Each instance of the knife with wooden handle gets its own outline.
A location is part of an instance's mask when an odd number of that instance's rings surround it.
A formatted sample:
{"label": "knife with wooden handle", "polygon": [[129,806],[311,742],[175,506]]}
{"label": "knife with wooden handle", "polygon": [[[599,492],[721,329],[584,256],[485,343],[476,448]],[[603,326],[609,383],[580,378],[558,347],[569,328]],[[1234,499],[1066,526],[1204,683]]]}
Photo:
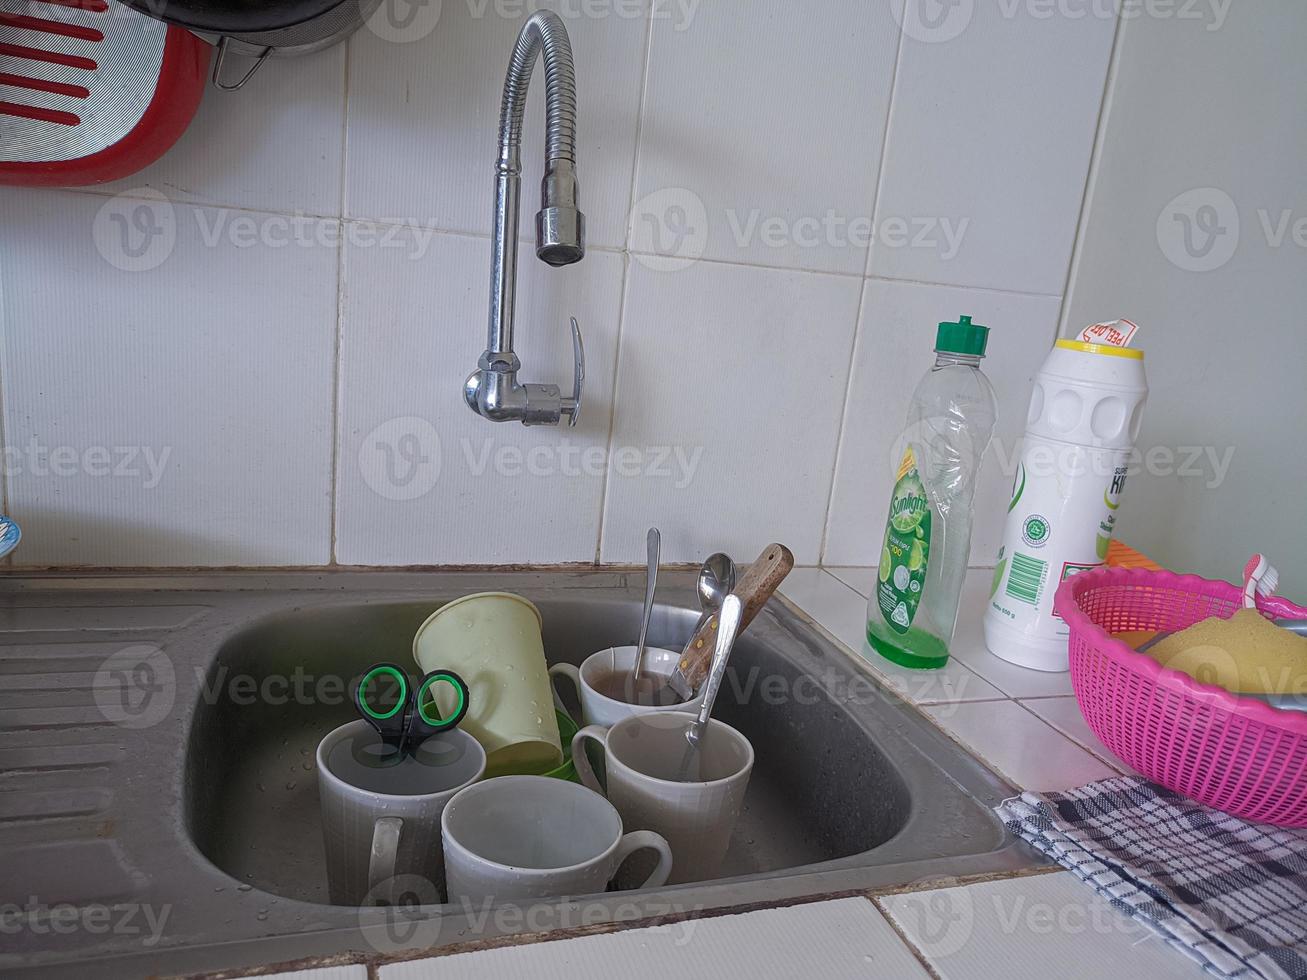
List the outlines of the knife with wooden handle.
{"label": "knife with wooden handle", "polygon": [[[794,558],[789,549],[777,542],[768,545],[740,579],[733,593],[740,599],[742,606],[739,633],[743,632],[772,595],[794,566]],[[715,614],[705,620],[686,645],[675,670],[668,680],[668,684],[682,700],[690,700],[706,676],[712,659],[719,617]]]}

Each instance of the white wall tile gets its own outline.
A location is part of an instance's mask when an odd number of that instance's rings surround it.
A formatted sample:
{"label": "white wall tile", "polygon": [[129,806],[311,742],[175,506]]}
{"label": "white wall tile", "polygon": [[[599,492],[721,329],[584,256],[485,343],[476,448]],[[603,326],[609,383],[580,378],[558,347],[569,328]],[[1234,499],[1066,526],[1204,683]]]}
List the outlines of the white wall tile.
{"label": "white wall tile", "polygon": [[[578,178],[590,245],[621,247],[625,236],[647,31],[647,3],[579,4],[548,0],[530,3],[463,0],[433,5],[439,21],[425,34],[428,22],[418,6],[412,29],[393,35],[409,40],[388,40],[367,27],[351,38],[348,125],[349,152],[347,210],[353,216],[399,219],[450,230],[489,234],[491,223],[500,95],[513,44],[528,12],[536,7],[554,8],[563,14],[576,60],[578,100]],[[544,157],[544,70],[537,65],[530,88],[522,147],[522,231],[532,237]]]}
{"label": "white wall tile", "polygon": [[674,15],[655,22],[641,135],[632,247],[640,251],[826,271],[863,272],[866,262],[868,231],[848,222],[870,224],[898,37],[893,11],[903,2],[795,4],[786,0],[736,0],[701,4],[687,22]]}
{"label": "white wall tile", "polygon": [[[787,544],[801,565],[816,562],[834,458],[840,399],[845,386],[859,290],[857,279],[700,262],[679,272],[654,271],[633,258],[625,307],[602,547],[603,561],[644,562],[646,528],[653,523],[663,530],[663,558],[670,562],[698,561],[718,549],[750,562],[770,540]],[[649,447],[669,447],[673,455],[659,460]]]}
{"label": "white wall tile", "polygon": [[[1066,700],[1056,696],[1072,694],[1069,672],[1056,673],[1039,671],[1019,666],[999,658],[987,650],[983,634],[983,618],[991,589],[992,569],[972,568],[965,578],[960,600],[957,626],[950,650],[951,661],[964,665],[987,682],[986,687],[994,692],[992,697],[1027,697]],[[844,566],[824,569],[866,599],[876,584],[877,568]]]}
{"label": "white wall tile", "polygon": [[[1066,331],[1103,319],[1127,315],[1141,325],[1137,344],[1146,350],[1150,395],[1138,444],[1142,452],[1156,449],[1159,464],[1130,475],[1118,535],[1169,568],[1220,579],[1236,578],[1246,552],[1269,547],[1288,595],[1307,598],[1307,522],[1301,519],[1307,455],[1295,447],[1307,412],[1307,349],[1298,311],[1307,306],[1307,197],[1303,178],[1307,139],[1302,113],[1307,71],[1300,44],[1307,35],[1307,4],[1235,4],[1203,5],[1176,19],[1132,18],[1123,25],[1114,95],[1104,125],[1099,169],[1087,204],[1083,245],[1067,304]],[[1207,447],[1196,463],[1176,447]]]}
{"label": "white wall tile", "polygon": [[1067,790],[1120,774],[1081,748],[1012,700],[931,706],[924,710],[956,740],[1019,788],[1040,792]]}
{"label": "white wall tile", "polygon": [[347,246],[341,360],[336,559],[345,564],[406,564],[594,561],[612,392],[623,261],[618,254],[595,251],[578,264],[555,270],[523,254],[517,293],[516,347],[523,364],[521,380],[571,387],[572,353],[568,315],[578,317],[586,344],[587,371],[581,420],[575,429],[493,423],[470,412],[462,397],[463,384],[486,345],[489,241],[465,236],[435,235],[422,253],[422,238],[404,231],[392,247]]}
{"label": "white wall tile", "polygon": [[942,234],[934,234],[941,246],[895,245],[893,239],[881,239],[873,246],[870,271],[877,276],[1061,295],[1064,289],[1101,101],[1115,24],[1114,4],[1072,5],[1081,17],[1064,16],[1054,4],[957,3],[947,8],[944,18],[928,27],[925,13],[940,6],[912,0],[900,60],[877,216],[878,227],[888,219],[970,221],[954,256]]}
{"label": "white wall tile", "polygon": [[1015,459],[1034,375],[1054,339],[1059,304],[1057,299],[987,291],[869,280],[866,287],[823,560],[830,565],[871,565],[878,559],[897,458],[890,459],[906,420],[913,389],[934,362],[933,350],[938,322],[970,313],[976,322],[992,327],[982,369],[996,388],[999,412],[994,439],[984,461],[976,495],[971,554],[972,564],[991,564],[999,543],[1013,473],[1007,462]]}
{"label": "white wall tile", "polygon": [[867,600],[823,569],[801,568],[793,570],[781,586],[781,592],[838,642],[864,661],[866,666],[887,686],[901,697],[915,704],[938,704],[946,712],[949,706],[965,701],[1000,699],[1004,695],[953,657],[945,667],[933,670],[913,670],[893,663],[872,649],[866,641]]}
{"label": "white wall tile", "polygon": [[315,967],[304,970],[272,974],[260,974],[261,980],[368,980],[369,974],[368,967],[363,964],[325,967]]}
{"label": "white wall tile", "polygon": [[881,905],[942,980],[987,980],[997,975],[1014,980],[1039,980],[1051,976],[1073,980],[1089,980],[1117,976],[1146,977],[1162,980],[1197,980],[1205,975],[1200,965],[1150,930],[1145,924],[1124,914],[1089,886],[1066,871],[958,887],[900,894],[879,899]]}
{"label": "white wall tile", "polygon": [[678,976],[750,977],[754,980],[788,980],[795,977],[850,977],[879,976],[923,980],[929,975],[879,911],[866,898],[853,898],[706,918],[545,943],[511,946],[381,966],[380,980],[499,980],[504,977],[526,976],[548,980],[608,980],[618,976],[632,980],[658,980]]}
{"label": "white wall tile", "polygon": [[1115,755],[1091,730],[1075,697],[1050,697],[1025,700],[1020,702],[1025,708],[1117,770],[1130,775],[1136,775],[1135,771]]}
{"label": "white wall tile", "polygon": [[[7,232],[0,240],[0,294],[3,298],[3,385],[10,513],[25,529],[16,563],[115,565],[319,564],[329,560],[331,419],[337,249],[330,245],[237,247],[228,236],[230,214],[159,203],[139,205],[83,194],[5,188],[0,194]],[[144,462],[146,448],[165,464],[154,480]],[[264,217],[246,215],[257,241]],[[125,239],[114,215],[129,219]],[[138,259],[123,249],[146,244]],[[139,475],[113,475],[120,468],[141,470]],[[134,273],[121,266],[155,265]],[[163,229],[144,237],[135,228]],[[205,242],[215,228],[217,244]]]}
{"label": "white wall tile", "polygon": [[[221,92],[207,85],[196,116],[178,142],[159,161],[142,171],[105,187],[117,191],[149,186],[175,201],[314,215],[340,215],[345,77],[345,50],[342,45],[309,56],[269,59],[239,92]],[[249,62],[234,58],[223,70],[228,76],[244,71]]]}
{"label": "white wall tile", "polygon": [[[1014,664],[991,653],[986,645],[983,630],[983,619],[993,587],[993,569],[977,568],[969,571],[962,590],[958,623],[951,654],[1010,697],[1030,697],[1041,698],[1072,694],[1070,671],[1054,672],[1040,671]],[[994,553],[988,552],[984,557],[991,561]]]}
{"label": "white wall tile", "polygon": [[869,598],[877,580],[877,569],[869,566],[824,566],[824,570],[842,582],[865,598]]}
{"label": "white wall tile", "polygon": [[[595,249],[580,268],[553,275],[523,254],[522,346],[528,380],[565,382],[571,373],[565,314],[577,307],[592,356],[581,430],[533,430],[478,422],[455,398],[482,345],[487,263],[484,239],[441,237],[425,261],[397,260],[388,249],[356,248],[340,359],[340,559],[361,562],[591,560],[603,518],[603,560],[642,561],[644,528],[660,523],[670,560],[694,560],[721,546],[748,558],[770,539],[786,540],[801,561],[868,566],[876,560],[890,483],[888,455],[916,381],[929,365],[934,323],[966,311],[995,327],[986,368],[1000,394],[1000,425],[977,494],[972,564],[992,562],[1010,480],[999,464],[1013,455],[1032,375],[1054,333],[1114,33],[1113,5],[1085,5],[1083,18],[1046,4],[888,3],[658,2],[580,4],[545,0],[565,14],[578,61],[582,203]],[[18,558],[40,562],[277,563],[326,560],[332,352],[336,297],[334,246],[238,247],[229,236],[239,220],[285,239],[258,211],[399,218],[476,236],[487,232],[502,72],[529,4],[470,0],[420,5],[410,27],[374,22],[345,45],[306,58],[270,60],[241,93],[207,91],[193,126],[158,164],[93,194],[6,193],[3,282],[5,439],[12,453],[35,433],[48,444],[175,442],[165,483],[150,493],[120,481],[11,474],[12,499],[38,515]],[[1206,463],[1198,478],[1134,476],[1121,534],[1172,566],[1228,577],[1228,556],[1257,534],[1239,504],[1253,498],[1284,510],[1307,465],[1269,436],[1306,412],[1293,319],[1303,249],[1294,244],[1304,137],[1292,118],[1304,78],[1291,42],[1302,33],[1302,10],[1242,8],[1132,19],[1121,25],[1119,63],[1064,327],[1125,313],[1143,322],[1153,393],[1140,445],[1237,450],[1227,474]],[[147,188],[166,194],[178,223],[175,254],[152,272],[126,274],[102,262],[86,232],[107,193]],[[381,422],[411,415],[432,421],[444,448],[438,484],[418,501],[394,501],[367,488],[357,454]],[[1207,186],[1228,195],[1243,227],[1239,246],[1220,269],[1197,273],[1167,258],[1156,223],[1182,192]],[[605,449],[623,288],[627,299],[614,445],[704,449],[692,482],[596,474],[580,453]],[[553,464],[593,471],[577,478],[472,476],[461,439],[491,435],[496,449],[549,451]],[[960,633],[954,657],[1011,696],[1066,695],[1066,678],[1020,671],[992,658],[975,635]],[[543,85],[537,69],[523,140],[523,230],[529,237],[541,166]],[[870,273],[836,473],[830,487],[858,281],[792,272]],[[1280,566],[1290,582],[1307,552],[1307,524],[1287,522]],[[914,248],[912,219],[970,219],[956,256],[938,224]],[[846,221],[869,217],[880,181],[871,255],[851,239]],[[1258,343],[1231,346],[1211,339],[1231,323],[1258,323]],[[671,263],[638,254],[628,289],[618,249],[653,250],[656,229]],[[1284,242],[1273,246],[1262,226],[1290,214]],[[1267,396],[1231,413],[1230,394],[1257,389]],[[496,537],[485,521],[508,512],[516,532]],[[907,245],[886,237],[894,220],[906,219]],[[209,455],[181,463],[195,438]],[[1222,397],[1194,400],[1195,382]]]}

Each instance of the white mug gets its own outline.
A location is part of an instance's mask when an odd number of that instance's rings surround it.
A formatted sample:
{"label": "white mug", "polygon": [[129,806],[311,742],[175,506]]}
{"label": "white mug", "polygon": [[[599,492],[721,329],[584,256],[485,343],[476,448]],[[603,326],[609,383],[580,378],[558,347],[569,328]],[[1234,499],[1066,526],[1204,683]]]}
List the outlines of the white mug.
{"label": "white mug", "polygon": [[[753,747],[740,732],[720,721],[709,720],[700,744],[701,781],[681,782],[674,779],[688,744],[684,733],[696,716],[679,711],[630,716],[608,729],[593,724],[579,731],[572,741],[572,755],[582,784],[607,796],[629,827],[655,831],[669,842],[675,859],[668,882],[674,884],[711,879],[718,874],[743,804],[754,759]],[[607,787],[600,786],[585,750],[587,738],[603,746]]]}
{"label": "white mug", "polygon": [[337,905],[396,904],[395,890],[416,884],[425,901],[437,901],[443,876],[440,828],[440,814],[458,791],[482,778],[486,764],[485,752],[473,737],[459,728],[441,732],[424,740],[412,759],[426,764],[421,772],[428,791],[409,793],[404,771],[377,768],[359,760],[355,753],[381,741],[370,724],[361,718],[336,728],[322,739],[317,749],[316,760],[330,900]]}
{"label": "white mug", "polygon": [[660,835],[646,831],[624,833],[621,816],[608,800],[576,783],[547,777],[525,775],[497,777],[466,788],[452,799],[441,817],[448,900],[472,908],[489,904],[518,903],[554,897],[602,893],[624,860],[631,854],[647,847],[659,855],[655,870],[640,887],[656,887],[665,883],[673,861],[668,844]]}
{"label": "white mug", "polygon": [[[702,689],[692,700],[667,706],[636,705],[608,697],[598,692],[591,684],[604,674],[629,675],[637,648],[633,646],[622,646],[599,651],[586,658],[580,668],[568,663],[556,664],[549,668],[551,683],[561,676],[569,678],[578,692],[581,705],[581,724],[609,727],[630,716],[672,711],[697,711],[703,695]],[[661,681],[672,674],[680,657],[679,653],[667,649],[646,646],[641,674],[653,675]],[[554,703],[559,710],[566,711],[555,688],[553,692]]]}

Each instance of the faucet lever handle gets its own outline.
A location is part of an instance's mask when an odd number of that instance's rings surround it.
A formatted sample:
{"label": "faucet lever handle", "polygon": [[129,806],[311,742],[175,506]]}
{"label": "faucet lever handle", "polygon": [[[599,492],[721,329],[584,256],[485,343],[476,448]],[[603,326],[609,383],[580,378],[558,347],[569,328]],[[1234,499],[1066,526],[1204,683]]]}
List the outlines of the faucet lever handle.
{"label": "faucet lever handle", "polygon": [[582,400],[583,385],[585,377],[585,354],[583,342],[577,319],[573,316],[570,320],[572,335],[574,355],[574,382],[571,398],[563,398],[562,411],[569,416],[569,427],[574,427],[577,423]]}

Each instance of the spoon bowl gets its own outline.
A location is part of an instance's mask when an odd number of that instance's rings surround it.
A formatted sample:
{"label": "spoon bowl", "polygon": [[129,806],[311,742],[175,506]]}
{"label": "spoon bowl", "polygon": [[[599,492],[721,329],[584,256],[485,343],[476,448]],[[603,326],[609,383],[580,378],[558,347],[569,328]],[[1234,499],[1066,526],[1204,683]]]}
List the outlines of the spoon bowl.
{"label": "spoon bowl", "polygon": [[726,554],[718,552],[709,556],[701,566],[696,583],[696,590],[704,616],[709,616],[719,611],[725,599],[735,588],[737,581],[737,569],[733,560]]}

